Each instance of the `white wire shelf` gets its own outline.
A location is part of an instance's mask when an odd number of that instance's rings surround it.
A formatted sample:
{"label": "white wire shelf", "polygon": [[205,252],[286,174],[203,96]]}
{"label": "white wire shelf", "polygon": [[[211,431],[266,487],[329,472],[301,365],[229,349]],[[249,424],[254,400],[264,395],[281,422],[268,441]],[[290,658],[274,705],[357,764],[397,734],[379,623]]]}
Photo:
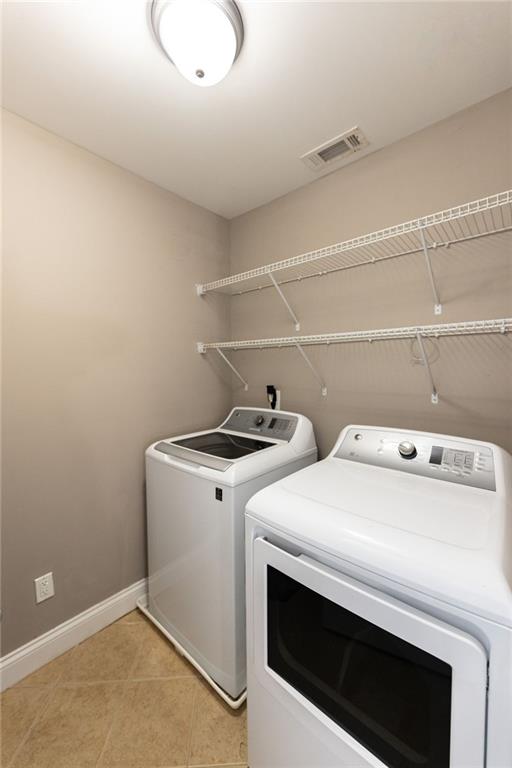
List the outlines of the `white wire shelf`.
{"label": "white wire shelf", "polygon": [[438,404],[439,397],[423,342],[425,338],[437,339],[443,337],[463,336],[489,334],[504,334],[512,331],[512,318],[469,321],[451,323],[413,326],[322,334],[234,341],[197,343],[197,351],[203,355],[210,350],[215,350],[241,382],[247,391],[249,386],[234,364],[227,358],[225,351],[295,347],[321,386],[321,394],[327,396],[327,387],[322,377],[303,349],[304,346],[362,342],[372,343],[378,341],[412,339],[416,339],[420,354],[420,361],[425,368],[431,389],[431,403]]}
{"label": "white wire shelf", "polygon": [[302,280],[391,259],[423,252],[427,255],[429,250],[452,245],[512,230],[512,189],[500,193],[345,241],[197,286],[199,296],[211,291],[241,294]]}
{"label": "white wire shelf", "polygon": [[212,349],[219,350],[262,349],[280,347],[286,347],[361,342],[369,342],[400,339],[416,338],[417,336],[437,338],[449,336],[456,336],[499,333],[506,333],[512,331],[512,318],[469,321],[450,323],[412,326],[371,330],[272,338],[234,341],[198,343],[197,352],[204,353]]}

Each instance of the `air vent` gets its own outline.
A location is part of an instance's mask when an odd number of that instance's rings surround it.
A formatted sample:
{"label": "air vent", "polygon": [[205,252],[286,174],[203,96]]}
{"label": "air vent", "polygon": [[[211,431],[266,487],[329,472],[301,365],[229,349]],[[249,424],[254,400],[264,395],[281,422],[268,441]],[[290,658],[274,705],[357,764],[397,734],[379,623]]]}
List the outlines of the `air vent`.
{"label": "air vent", "polygon": [[368,145],[369,143],[360,128],[356,127],[336,137],[300,157],[307,166],[314,170],[318,171],[333,165],[339,164]]}

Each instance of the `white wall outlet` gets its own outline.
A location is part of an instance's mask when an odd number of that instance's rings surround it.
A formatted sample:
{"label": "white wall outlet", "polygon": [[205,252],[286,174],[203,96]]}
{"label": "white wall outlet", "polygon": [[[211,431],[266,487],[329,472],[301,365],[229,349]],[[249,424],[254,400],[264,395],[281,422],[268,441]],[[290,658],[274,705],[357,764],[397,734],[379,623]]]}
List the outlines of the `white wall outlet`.
{"label": "white wall outlet", "polygon": [[282,409],[281,408],[281,391],[277,389],[276,392],[276,405],[275,409],[278,410]]}
{"label": "white wall outlet", "polygon": [[36,596],[36,603],[39,603],[53,597],[55,593],[53,578],[53,573],[50,572],[34,580]]}

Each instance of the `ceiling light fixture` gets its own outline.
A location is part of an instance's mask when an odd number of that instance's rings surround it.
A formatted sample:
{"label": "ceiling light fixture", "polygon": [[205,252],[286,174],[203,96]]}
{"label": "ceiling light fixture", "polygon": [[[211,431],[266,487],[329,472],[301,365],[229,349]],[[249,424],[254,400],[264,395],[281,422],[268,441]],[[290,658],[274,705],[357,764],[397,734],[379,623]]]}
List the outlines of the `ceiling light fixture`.
{"label": "ceiling light fixture", "polygon": [[153,0],[151,8],[151,23],[156,39],[166,55],[186,79],[195,84],[204,87],[215,85],[226,76],[241,50],[244,34],[242,18],[236,3],[232,0]]}

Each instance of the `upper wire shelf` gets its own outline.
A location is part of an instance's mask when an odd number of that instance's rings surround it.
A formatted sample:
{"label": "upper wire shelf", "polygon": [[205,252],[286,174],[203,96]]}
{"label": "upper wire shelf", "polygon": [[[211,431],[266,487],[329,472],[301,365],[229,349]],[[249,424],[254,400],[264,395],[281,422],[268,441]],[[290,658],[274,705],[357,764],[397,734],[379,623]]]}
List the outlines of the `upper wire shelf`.
{"label": "upper wire shelf", "polygon": [[211,291],[240,294],[310,278],[381,261],[428,251],[512,230],[512,189],[500,193],[345,241],[197,286],[199,296]]}

